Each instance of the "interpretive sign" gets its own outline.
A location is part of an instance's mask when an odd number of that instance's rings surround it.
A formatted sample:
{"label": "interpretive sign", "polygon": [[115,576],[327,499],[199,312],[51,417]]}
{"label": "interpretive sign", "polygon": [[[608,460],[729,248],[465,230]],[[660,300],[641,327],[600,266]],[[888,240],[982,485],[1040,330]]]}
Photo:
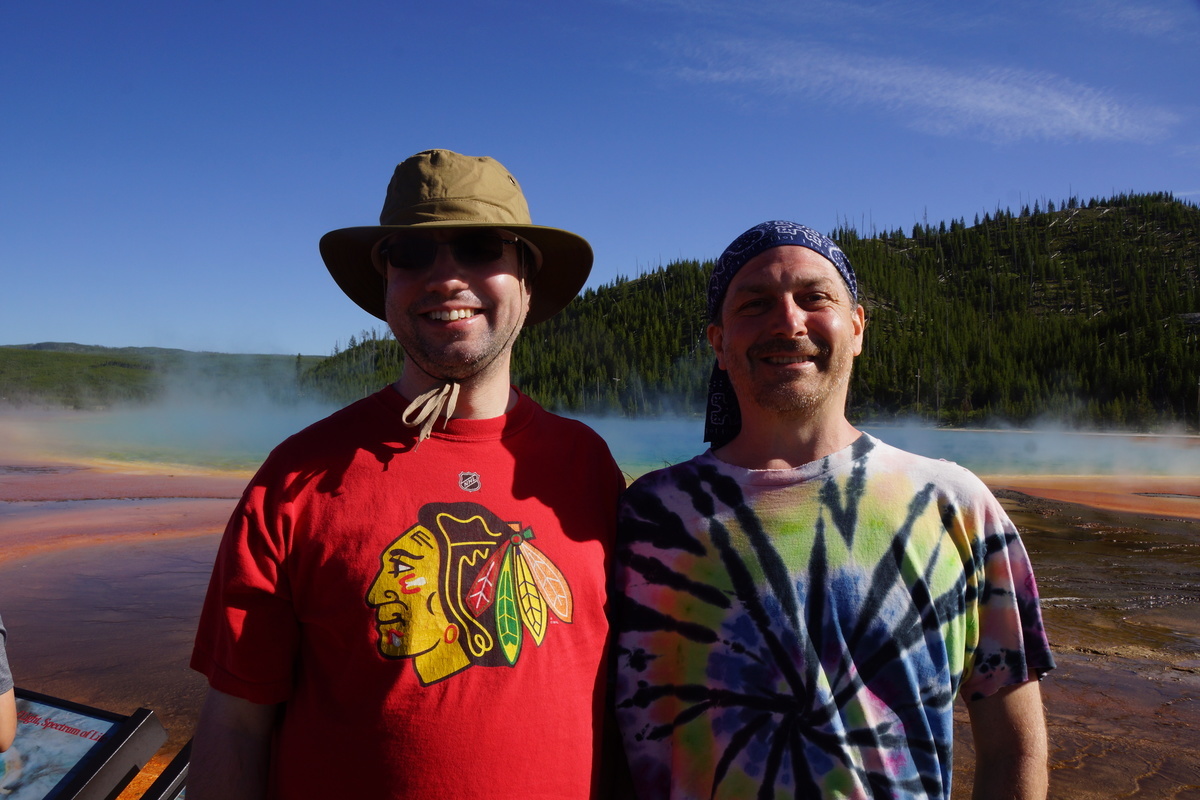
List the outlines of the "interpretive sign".
{"label": "interpretive sign", "polygon": [[0,756],[0,796],[7,800],[102,800],[116,795],[140,770],[166,739],[166,733],[152,711],[140,708],[130,717],[16,688],[18,726],[14,745]]}

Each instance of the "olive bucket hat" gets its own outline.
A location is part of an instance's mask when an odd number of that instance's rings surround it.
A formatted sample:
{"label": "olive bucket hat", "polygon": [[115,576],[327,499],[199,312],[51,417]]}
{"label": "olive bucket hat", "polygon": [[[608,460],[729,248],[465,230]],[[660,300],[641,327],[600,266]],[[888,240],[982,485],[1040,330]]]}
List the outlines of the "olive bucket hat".
{"label": "olive bucket hat", "polygon": [[538,264],[531,282],[531,306],[525,322],[528,326],[548,319],[563,309],[585,284],[593,262],[592,250],[586,239],[562,229],[533,225],[525,198],[516,179],[493,158],[465,156],[448,150],[427,150],[412,156],[398,165],[389,185],[378,226],[349,227],[328,232],[320,241],[320,251],[327,268],[341,289],[359,306],[379,319],[385,319],[385,276],[372,257],[375,247],[382,239],[397,231],[418,229],[501,228],[515,234],[531,246]]}

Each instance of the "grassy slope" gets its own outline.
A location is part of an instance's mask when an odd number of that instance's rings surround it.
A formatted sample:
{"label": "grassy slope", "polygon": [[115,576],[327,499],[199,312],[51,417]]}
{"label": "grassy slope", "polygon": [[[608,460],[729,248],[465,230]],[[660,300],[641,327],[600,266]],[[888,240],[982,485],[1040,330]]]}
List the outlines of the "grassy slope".
{"label": "grassy slope", "polygon": [[175,390],[217,398],[235,398],[256,395],[282,401],[298,398],[297,376],[321,361],[324,357],[275,355],[204,353],[156,348],[108,348],[70,343],[43,343],[34,345],[0,346],[0,403],[15,406],[38,405],[85,409],[152,402]]}

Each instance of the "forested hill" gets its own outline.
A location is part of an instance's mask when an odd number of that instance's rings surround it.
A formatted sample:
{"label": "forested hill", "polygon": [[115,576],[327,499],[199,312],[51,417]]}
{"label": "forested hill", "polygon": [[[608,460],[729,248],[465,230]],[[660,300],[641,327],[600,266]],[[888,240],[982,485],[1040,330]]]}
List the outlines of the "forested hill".
{"label": "forested hill", "polygon": [[[1133,195],[997,211],[969,224],[963,219],[864,236],[848,227],[833,232],[857,269],[869,318],[864,353],[857,361],[849,405],[855,420],[915,415],[949,424],[1050,419],[1076,424],[1147,428],[1176,425],[1196,426],[1200,355],[1200,208],[1166,194]],[[585,292],[562,314],[521,334],[514,353],[514,381],[550,408],[635,414],[701,411],[711,358],[705,337],[704,293],[711,264],[684,261]],[[303,376],[307,385],[343,402],[382,386],[398,374],[400,355],[392,339],[368,332],[346,349],[312,368]]]}
{"label": "forested hill", "polygon": [[117,348],[57,342],[45,342],[34,344],[0,346],[0,407],[44,406],[80,409],[96,409],[161,402],[169,398],[177,401],[232,404],[258,400],[287,405],[304,400],[298,383],[305,370],[324,359],[313,356],[230,354],[149,347]]}

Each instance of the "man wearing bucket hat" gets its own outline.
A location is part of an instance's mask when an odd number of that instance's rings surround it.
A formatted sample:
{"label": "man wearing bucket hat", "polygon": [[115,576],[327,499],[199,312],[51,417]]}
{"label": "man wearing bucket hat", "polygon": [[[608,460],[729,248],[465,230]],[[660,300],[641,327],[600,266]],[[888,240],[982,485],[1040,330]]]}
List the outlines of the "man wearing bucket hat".
{"label": "man wearing bucket hat", "polygon": [[226,530],[204,607],[192,663],[211,683],[194,744],[189,793],[193,797],[501,797],[592,798],[602,793],[601,747],[605,703],[606,579],[622,477],[603,441],[586,426],[548,413],[510,384],[511,346],[522,327],[546,320],[567,305],[587,279],[593,257],[587,241],[565,230],[533,225],[518,182],[497,161],[432,149],[401,162],[391,180],[378,226],[342,228],[322,237],[320,251],[334,280],[360,307],[388,322],[406,356],[397,382],[315,424],[279,446],[256,475]]}
{"label": "man wearing bucket hat", "polygon": [[853,359],[861,353],[866,320],[851,262],[832,240],[801,224],[773,220],[745,231],[718,258],[709,286],[709,340],[716,356],[706,418],[707,453],[643,477],[624,494],[619,512],[616,563],[616,708],[634,781],[641,798],[839,797],[950,798],[954,697],[965,700],[976,744],[975,797],[1045,798],[1046,744],[1038,678],[1054,664],[1044,632],[1033,573],[1016,530],[994,497],[973,474],[954,464],[906,453],[854,428],[844,414]]}

